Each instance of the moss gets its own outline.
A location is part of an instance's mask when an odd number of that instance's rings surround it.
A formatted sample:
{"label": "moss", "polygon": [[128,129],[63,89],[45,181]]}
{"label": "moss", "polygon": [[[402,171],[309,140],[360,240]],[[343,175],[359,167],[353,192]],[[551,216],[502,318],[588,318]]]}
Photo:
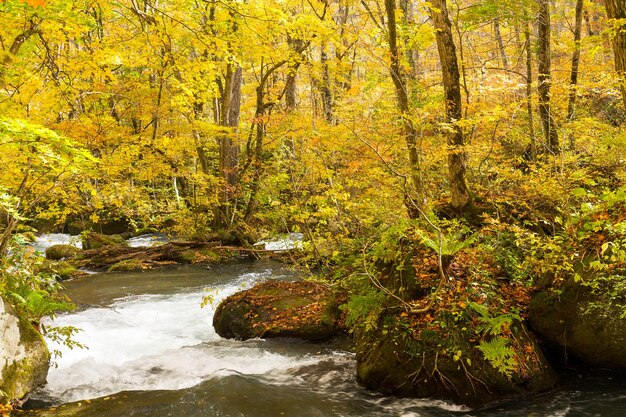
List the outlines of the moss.
{"label": "moss", "polygon": [[22,235],[26,241],[31,242],[31,243],[36,241],[36,237],[34,233],[32,231],[29,231],[22,233]]}
{"label": "moss", "polygon": [[122,236],[118,235],[105,235],[95,232],[89,231],[81,233],[81,239],[83,246],[85,250],[101,248],[106,246],[121,245],[127,246],[128,244]]}
{"label": "moss", "polygon": [[277,337],[292,337],[312,341],[318,341],[330,338],[344,331],[337,300],[327,287],[308,281],[299,282],[267,281],[252,288],[230,296],[219,305],[214,316],[213,324],[218,334],[223,337],[245,339],[256,337],[272,338]]}
{"label": "moss", "polygon": [[173,258],[176,262],[183,263],[183,264],[200,262],[200,258],[198,253],[196,250],[190,249],[188,250],[182,251],[176,254]]}
{"label": "moss", "polygon": [[[529,394],[550,388],[555,381],[555,375],[532,337],[521,323],[512,345],[518,358],[524,357],[524,363],[519,362],[519,372],[510,377],[497,370],[477,347],[479,342],[473,332],[458,326],[444,329],[416,332],[411,323],[404,318],[389,312],[386,317],[381,318],[377,328],[356,332],[357,358],[357,376],[360,382],[368,388],[390,395],[446,399],[472,406],[479,406],[491,401],[512,395]],[[395,318],[390,322],[390,316]]]}
{"label": "moss", "polygon": [[151,227],[143,227],[145,228],[140,228],[133,232],[132,235],[133,236],[135,237],[148,234],[152,234],[160,232],[155,228]]}
{"label": "moss", "polygon": [[279,299],[271,303],[271,306],[283,310],[294,309],[305,306],[311,304],[314,300],[306,297],[296,296],[290,296],[288,297]]}
{"label": "moss", "polygon": [[109,272],[124,271],[132,271],[141,270],[146,268],[145,264],[139,259],[127,259],[122,261],[121,261],[110,266],[108,269]]}
{"label": "moss", "polygon": [[57,262],[52,265],[52,271],[58,276],[60,280],[66,280],[81,274],[75,266],[68,262],[63,261]]}
{"label": "moss", "polygon": [[60,280],[66,280],[78,276],[82,275],[85,273],[78,270],[72,261],[55,261],[45,260],[38,272],[41,272],[49,274],[57,275]]}
{"label": "moss", "polygon": [[22,360],[13,362],[11,365],[6,364],[3,370],[3,379],[1,382],[0,391],[4,391],[5,395],[0,397],[0,402],[6,402],[15,399],[21,399],[37,387],[45,383],[49,364],[50,356],[45,342],[41,334],[25,318],[19,318],[20,343],[26,347],[26,357]]}
{"label": "moss", "polygon": [[558,294],[548,291],[540,292],[534,295],[530,304],[529,317],[533,329],[542,336],[553,347],[556,354],[560,355],[563,361],[567,360],[565,352],[588,364],[614,369],[626,370],[626,319],[620,306],[612,304],[605,299],[606,295],[611,289],[605,289],[605,293],[596,293],[591,287],[572,282],[566,283]]}
{"label": "moss", "polygon": [[81,249],[71,245],[55,245],[47,248],[45,254],[47,259],[52,260],[59,260],[73,258],[81,252]]}

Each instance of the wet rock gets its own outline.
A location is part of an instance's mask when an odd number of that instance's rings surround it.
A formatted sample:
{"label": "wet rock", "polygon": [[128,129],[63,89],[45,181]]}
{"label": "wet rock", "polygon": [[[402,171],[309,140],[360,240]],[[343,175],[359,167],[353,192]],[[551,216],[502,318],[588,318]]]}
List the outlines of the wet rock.
{"label": "wet rock", "polygon": [[102,247],[118,245],[127,246],[127,242],[122,236],[118,235],[105,235],[95,232],[89,231],[81,233],[81,240],[83,245],[83,249],[87,250],[94,249],[102,248]]}
{"label": "wet rock", "polygon": [[599,291],[593,291],[591,287],[577,283],[569,283],[559,292],[544,291],[535,294],[530,304],[529,317],[532,328],[555,348],[557,354],[568,354],[588,364],[603,368],[626,370],[626,319],[623,308],[606,298],[612,296],[626,296],[622,287],[603,288]]}
{"label": "wet rock", "polygon": [[21,399],[36,388],[46,382],[50,356],[45,343],[40,333],[27,320],[17,317],[12,308],[0,298],[0,404]]}
{"label": "wet rock", "polygon": [[68,259],[74,257],[82,251],[78,248],[72,245],[61,244],[59,245],[54,245],[47,248],[45,254],[47,259],[57,261],[57,260]]}
{"label": "wet rock", "polygon": [[221,337],[237,339],[291,337],[312,341],[319,341],[328,339],[344,331],[343,322],[339,308],[338,297],[326,286],[309,281],[293,282],[270,280],[235,294],[222,301],[216,310],[213,321],[216,331]]}
{"label": "wet rock", "polygon": [[[506,348],[495,349],[487,355],[482,350],[474,332],[463,327],[446,327],[445,331],[415,331],[410,322],[401,317],[389,314],[381,320],[379,327],[365,332],[357,332],[355,343],[357,347],[357,376],[360,383],[370,389],[389,395],[450,400],[473,407],[478,407],[513,397],[530,395],[552,387],[556,381],[556,376],[532,335],[523,323],[517,322],[506,337]],[[497,343],[495,335],[489,342]]]}

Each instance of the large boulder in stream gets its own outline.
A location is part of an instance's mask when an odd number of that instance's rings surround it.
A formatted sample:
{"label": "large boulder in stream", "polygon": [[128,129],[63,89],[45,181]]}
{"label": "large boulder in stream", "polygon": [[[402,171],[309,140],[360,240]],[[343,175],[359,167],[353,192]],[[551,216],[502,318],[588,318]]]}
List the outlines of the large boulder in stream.
{"label": "large boulder in stream", "polygon": [[82,250],[72,245],[62,244],[49,246],[45,251],[45,255],[47,259],[55,261],[72,258],[79,254]]}
{"label": "large boulder in stream", "polygon": [[82,245],[85,250],[102,248],[103,247],[118,245],[128,246],[127,242],[122,236],[118,235],[106,235],[98,233],[91,231],[87,231],[81,233],[81,239]]}
{"label": "large boulder in stream", "polygon": [[[414,317],[405,313],[399,314],[389,312],[381,317],[376,327],[356,332],[357,360],[357,377],[360,383],[370,389],[389,395],[447,400],[473,407],[477,407],[511,398],[527,396],[551,388],[556,382],[556,375],[544,356],[534,337],[527,329],[524,323],[516,320],[500,335],[479,336],[471,326],[463,327],[452,318],[436,312]],[[428,321],[432,326],[422,320]]]}
{"label": "large boulder in stream", "polygon": [[542,291],[534,295],[530,305],[529,316],[532,328],[550,344],[558,354],[568,354],[589,365],[610,369],[626,370],[626,317],[623,302],[614,302],[618,300],[623,300],[626,296],[623,284],[618,281],[609,288],[601,287],[594,289],[590,286],[579,283],[568,283],[559,291]]}
{"label": "large boulder in stream", "polygon": [[291,282],[270,280],[230,296],[221,302],[217,308],[213,320],[214,329],[221,337],[237,339],[291,337],[312,341],[319,341],[328,339],[344,331],[343,322],[339,308],[338,296],[326,286],[319,283],[309,281]]}
{"label": "large boulder in stream", "polygon": [[30,392],[39,386],[45,383],[48,371],[50,356],[45,343],[40,333],[26,320],[17,316],[9,304],[0,299],[0,404],[22,399]]}

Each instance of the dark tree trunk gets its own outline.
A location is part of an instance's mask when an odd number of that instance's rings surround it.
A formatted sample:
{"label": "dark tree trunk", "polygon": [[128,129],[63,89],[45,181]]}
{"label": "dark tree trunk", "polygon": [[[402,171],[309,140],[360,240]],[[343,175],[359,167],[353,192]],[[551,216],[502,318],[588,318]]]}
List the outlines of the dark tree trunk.
{"label": "dark tree trunk", "polygon": [[617,20],[616,27],[613,36],[613,46],[615,58],[615,68],[620,78],[622,95],[625,109],[626,109],[626,19],[626,2],[623,0],[604,0],[608,18]]}
{"label": "dark tree trunk", "polygon": [[390,70],[396,93],[398,110],[400,111],[403,123],[404,137],[407,146],[410,166],[411,190],[410,194],[405,200],[410,217],[418,217],[419,213],[414,206],[415,203],[419,209],[422,207],[424,200],[424,192],[421,178],[419,153],[417,141],[417,131],[410,117],[410,113],[408,93],[408,87],[405,74],[402,68],[400,57],[400,52],[398,46],[395,9],[396,5],[396,0],[385,0],[385,7],[387,18],[387,25],[389,49],[391,58]]}
{"label": "dark tree trunk", "polygon": [[550,4],[549,0],[538,0],[539,9],[537,18],[538,28],[538,96],[539,102],[538,107],[546,144],[549,151],[556,154],[559,150],[559,142],[557,128],[551,110],[550,92],[551,86],[551,53],[550,49],[551,41],[550,18]]}
{"label": "dark tree trunk", "polygon": [[[409,31],[406,31],[405,39],[407,59],[411,70],[411,74],[412,78],[416,79],[419,75],[419,50],[414,47],[409,47],[409,43],[410,39]],[[408,28],[413,24],[413,20],[414,14],[412,7],[411,0],[400,0],[399,5],[402,10],[403,14],[403,25]]]}
{"label": "dark tree trunk", "polygon": [[534,118],[532,100],[532,84],[533,80],[532,61],[531,36],[531,27],[530,22],[527,22],[524,32],[524,46],[526,54],[526,99],[528,123],[530,143],[530,152],[532,161],[536,161],[537,157],[537,148],[536,137],[534,127]]}
{"label": "dark tree trunk", "polygon": [[584,0],[577,0],[575,11],[574,43],[574,51],[572,56],[572,60],[570,80],[570,90],[568,106],[568,119],[573,120],[575,115],[576,93],[576,89],[578,82],[578,75],[581,49],[580,44],[582,28],[583,8]]}
{"label": "dark tree trunk", "polygon": [[498,46],[500,57],[502,62],[503,68],[508,69],[509,66],[505,48],[500,28],[500,20],[498,16],[494,20],[494,32]]}
{"label": "dark tree trunk", "polygon": [[323,110],[326,121],[330,123],[334,123],[333,100],[331,86],[330,72],[328,62],[328,57],[326,49],[326,44],[324,43],[321,47],[321,51],[320,60],[322,68],[322,79],[319,88],[322,99]]}
{"label": "dark tree trunk", "polygon": [[456,47],[453,40],[451,25],[448,15],[446,4],[446,0],[432,0],[430,13],[436,32],[437,44],[442,70],[446,110],[446,121],[450,124],[447,135],[449,177],[451,190],[451,204],[458,212],[462,212],[471,206],[472,200],[466,181],[466,153],[464,149],[464,136],[462,130],[457,122],[462,119],[462,106],[460,76],[456,53]]}
{"label": "dark tree trunk", "polygon": [[296,100],[297,94],[297,73],[295,72],[287,75],[285,96],[285,103],[287,112],[291,112],[296,109],[297,104]]}
{"label": "dark tree trunk", "polygon": [[5,55],[0,64],[0,88],[4,88],[6,81],[6,75],[7,69],[13,60],[14,56],[16,56],[24,43],[34,35],[38,33],[41,22],[36,20],[34,17],[29,22],[28,28],[14,39],[8,51],[5,50]]}
{"label": "dark tree trunk", "polygon": [[231,224],[235,207],[236,193],[239,178],[238,171],[240,147],[235,138],[238,128],[241,102],[242,68],[234,64],[230,64],[225,75],[224,89],[221,103],[220,114],[220,125],[229,128],[229,133],[219,138],[219,172],[224,181],[224,187],[220,194],[220,204],[217,221],[220,226],[226,226]]}
{"label": "dark tree trunk", "polygon": [[[572,57],[570,80],[570,87],[568,105],[568,120],[570,121],[574,120],[575,115],[579,69],[581,50],[581,44],[580,46],[582,28],[583,12],[583,8],[584,0],[577,0],[575,10],[574,44],[574,51]],[[573,133],[570,137],[570,146],[573,147],[574,143]]]}

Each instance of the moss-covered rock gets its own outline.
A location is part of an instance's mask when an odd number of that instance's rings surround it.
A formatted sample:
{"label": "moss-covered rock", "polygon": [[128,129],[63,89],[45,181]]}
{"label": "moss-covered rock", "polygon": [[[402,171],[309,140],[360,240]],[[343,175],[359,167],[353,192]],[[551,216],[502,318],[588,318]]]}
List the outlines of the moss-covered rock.
{"label": "moss-covered rock", "polygon": [[81,233],[81,240],[83,245],[83,249],[87,250],[92,249],[96,249],[108,246],[119,245],[127,246],[128,244],[122,236],[118,235],[105,235],[91,231]]}
{"label": "moss-covered rock", "polygon": [[[389,395],[446,399],[474,407],[511,397],[532,394],[550,388],[556,381],[555,374],[535,341],[522,322],[518,322],[508,329],[506,337],[496,336],[481,340],[472,328],[445,326],[445,319],[436,325],[437,331],[428,329],[415,329],[415,323],[406,315],[388,314],[380,320],[378,327],[358,332],[355,343],[357,347],[357,375],[359,382],[368,388]],[[490,343],[493,347],[492,351],[487,352]]]}
{"label": "moss-covered rock", "polygon": [[343,322],[338,305],[338,297],[326,287],[318,283],[308,281],[290,282],[271,280],[231,296],[220,303],[214,315],[213,324],[218,334],[224,338],[248,339],[258,337],[262,338],[293,337],[313,341],[318,341],[330,338],[344,331]]}
{"label": "moss-covered rock", "polygon": [[21,399],[37,387],[45,383],[49,365],[50,356],[45,343],[40,333],[27,320],[17,317],[11,307],[0,298],[0,333],[2,337],[0,341],[0,403]]}
{"label": "moss-covered rock", "polygon": [[61,244],[59,245],[54,245],[47,248],[45,254],[47,259],[52,260],[59,260],[73,258],[81,252],[81,249],[71,245]]}
{"label": "moss-covered rock", "polygon": [[71,262],[65,261],[54,261],[46,260],[43,264],[40,271],[46,273],[53,274],[57,276],[59,280],[66,280],[78,276],[86,274],[78,269]]}
{"label": "moss-covered rock", "polygon": [[562,355],[568,354],[588,364],[611,369],[626,370],[626,323],[625,310],[609,298],[626,297],[623,285],[614,285],[594,291],[591,287],[577,283],[569,283],[558,291],[543,291],[534,295],[530,304],[529,317],[532,328],[550,344],[556,348],[555,352]]}
{"label": "moss-covered rock", "polygon": [[217,253],[210,248],[203,248],[199,248],[189,249],[173,254],[172,259],[173,260],[179,263],[186,264],[191,263],[212,262],[222,261],[225,257]]}
{"label": "moss-covered rock", "polygon": [[148,234],[154,234],[159,232],[156,228],[150,227],[144,227],[136,230],[132,233],[132,237],[136,237]]}
{"label": "moss-covered rock", "polygon": [[146,264],[140,259],[126,259],[111,265],[108,269],[109,272],[124,271],[133,271],[142,270],[147,268]]}

